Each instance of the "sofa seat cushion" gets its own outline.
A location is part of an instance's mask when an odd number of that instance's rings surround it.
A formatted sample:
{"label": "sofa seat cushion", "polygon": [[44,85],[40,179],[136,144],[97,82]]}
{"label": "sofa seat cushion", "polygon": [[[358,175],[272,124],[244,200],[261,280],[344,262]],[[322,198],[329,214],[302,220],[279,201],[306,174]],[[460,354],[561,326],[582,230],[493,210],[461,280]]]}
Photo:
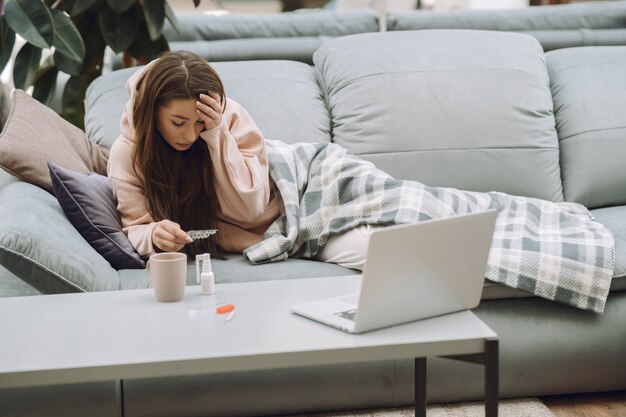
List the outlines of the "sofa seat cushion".
{"label": "sofa seat cushion", "polygon": [[353,35],[327,42],[315,52],[314,59],[327,94],[333,123],[333,140],[376,165],[396,178],[420,181],[431,186],[443,186],[475,191],[498,191],[556,201],[562,200],[558,142],[552,110],[553,106],[543,52],[538,42],[531,36],[513,33],[459,30],[427,30]]}
{"label": "sofa seat cushion", "polygon": [[117,273],[102,256],[95,251],[82,237],[66,217],[54,196],[46,191],[30,183],[20,181],[9,184],[0,189],[0,265],[36,289],[44,293],[55,293],[89,291],[115,290],[119,289],[119,278]]}
{"label": "sofa seat cushion", "polygon": [[[290,258],[285,261],[266,264],[252,265],[240,254],[229,254],[227,260],[212,259],[213,268],[217,283],[232,283],[254,281],[291,279],[360,274],[360,271],[345,268],[334,264],[308,260]],[[524,291],[493,282],[485,279],[481,300],[524,298],[534,297],[535,296]],[[128,269],[118,271],[120,277],[121,289],[138,289],[151,287],[151,283],[145,270],[135,270]],[[191,261],[188,265],[187,280],[187,285],[197,285],[195,263]],[[621,282],[626,283],[626,279]]]}
{"label": "sofa seat cushion", "polygon": [[[333,264],[315,261],[291,258],[285,261],[258,265],[253,265],[240,254],[228,254],[226,260],[211,259],[216,283],[232,283],[254,281],[263,281],[289,279],[348,275],[357,274],[360,272]],[[134,289],[147,288],[151,286],[149,278],[145,270],[128,270],[118,270],[122,289]],[[196,278],[196,269],[195,262],[190,262],[188,266],[187,285],[197,285]]]}
{"label": "sofa seat cushion", "polygon": [[626,45],[613,47],[573,48],[546,53],[546,61],[548,66],[554,103],[554,110],[560,143],[564,196],[567,201],[576,201],[588,207],[593,208],[626,204],[626,188],[623,183],[626,176],[626,165],[623,160],[626,153],[626,88]]}
{"label": "sofa seat cushion", "polygon": [[[289,143],[302,141],[309,142],[330,142],[330,119],[315,72],[309,65],[291,61],[247,61],[237,62],[211,63],[222,79],[226,94],[242,105],[251,115],[266,138],[279,140]],[[86,108],[85,127],[88,135],[100,144],[110,147],[119,135],[120,118],[128,96],[125,86],[127,79],[139,68],[135,67],[111,72],[103,75],[90,84],[86,96]]]}

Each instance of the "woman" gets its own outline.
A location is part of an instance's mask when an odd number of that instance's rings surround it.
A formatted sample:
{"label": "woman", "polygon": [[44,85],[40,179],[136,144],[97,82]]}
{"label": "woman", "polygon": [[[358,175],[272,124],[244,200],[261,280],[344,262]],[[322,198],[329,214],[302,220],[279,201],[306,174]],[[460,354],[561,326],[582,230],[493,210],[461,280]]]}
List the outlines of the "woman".
{"label": "woman", "polygon": [[[558,203],[495,192],[482,193],[430,186],[413,181],[395,179],[338,145],[302,143],[289,145],[276,141],[266,142],[250,116],[238,103],[225,97],[223,85],[215,71],[199,56],[187,52],[169,52],[133,75],[127,85],[130,95],[121,123],[121,135],[111,149],[108,170],[124,229],[139,254],[146,257],[157,251],[183,251],[190,255],[207,251],[218,258],[225,252],[242,252],[252,264],[280,260],[288,256],[318,259],[362,270],[370,230],[379,225],[411,223],[492,209],[499,209],[486,278],[531,292],[535,295],[602,312],[613,271],[614,240],[609,230],[592,219],[586,207],[573,203]],[[192,242],[186,230],[217,228],[219,232],[211,238]],[[266,147],[271,150],[271,168]]]}
{"label": "woman", "polygon": [[[223,85],[215,70],[202,58],[190,52],[168,52],[131,76],[127,83],[130,99],[125,107],[121,122],[121,134],[112,147],[108,164],[108,176],[117,199],[124,231],[139,254],[145,258],[158,251],[183,251],[190,255],[209,251],[214,257],[223,257],[224,252],[239,252],[260,242],[269,225],[280,216],[279,199],[269,176],[264,137],[243,107],[225,96]],[[365,244],[370,227],[364,226],[329,241],[319,259],[356,268],[362,267]],[[192,229],[219,229],[214,237],[193,242],[186,232]]]}

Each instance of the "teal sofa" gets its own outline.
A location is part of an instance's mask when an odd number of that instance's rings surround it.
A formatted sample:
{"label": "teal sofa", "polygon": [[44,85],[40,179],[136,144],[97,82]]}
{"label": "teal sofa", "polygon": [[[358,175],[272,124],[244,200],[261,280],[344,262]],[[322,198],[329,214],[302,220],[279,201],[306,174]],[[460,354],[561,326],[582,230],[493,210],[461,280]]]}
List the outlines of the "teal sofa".
{"label": "teal sofa", "polygon": [[[336,142],[399,178],[478,191],[499,191],[557,201],[574,201],[586,205],[598,220],[613,232],[616,243],[616,270],[603,316],[531,296],[525,292],[486,281],[482,301],[475,313],[500,336],[501,397],[522,397],[554,394],[625,390],[626,310],[626,166],[622,162],[626,149],[626,46],[592,46],[557,49],[546,53],[535,37],[504,31],[427,29],[350,35],[325,42],[314,54],[312,64],[285,60],[256,60],[213,63],[225,83],[226,93],[249,111],[267,138],[285,141]],[[214,375],[115,381],[24,389],[0,390],[0,408],[15,416],[57,415],[124,416],[251,416],[408,405],[413,401],[413,362],[402,360]],[[64,218],[53,195],[0,171],[0,262],[4,268],[0,277],[2,296],[12,296],[75,291],[123,290],[150,286],[145,270],[99,269],[98,274],[83,274],[93,264],[103,265],[101,256],[87,245]],[[86,128],[89,138],[110,147],[119,132],[118,121],[127,96],[123,85],[136,68],[108,72],[89,86],[86,102]],[[238,254],[213,264],[217,283],[353,274],[357,272],[333,265],[298,259],[252,267]],[[483,376],[480,367],[437,359],[430,361],[428,396],[430,402],[482,399]],[[74,264],[70,274],[60,259],[45,259],[46,247],[60,246],[79,254],[85,268]],[[20,225],[20,238],[34,243],[31,251],[17,255],[8,249],[20,219],[39,218],[39,222]],[[195,284],[194,265],[190,264],[188,284]],[[47,219],[54,219],[55,226],[45,227]]]}

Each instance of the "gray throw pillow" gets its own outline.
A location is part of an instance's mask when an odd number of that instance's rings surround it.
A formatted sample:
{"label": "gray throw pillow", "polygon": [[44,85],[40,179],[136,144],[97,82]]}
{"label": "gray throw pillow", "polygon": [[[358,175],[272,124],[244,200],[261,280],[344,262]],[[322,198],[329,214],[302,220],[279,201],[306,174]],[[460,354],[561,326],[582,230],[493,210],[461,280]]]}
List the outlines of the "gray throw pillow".
{"label": "gray throw pillow", "polygon": [[53,191],[61,207],[72,224],[92,247],[106,259],[115,270],[124,269],[139,269],[145,267],[145,263],[136,252],[123,231],[117,210],[117,205],[108,178],[96,173],[84,174],[57,166],[52,162],[48,162]]}
{"label": "gray throw pillow", "polygon": [[83,131],[65,120],[51,109],[21,90],[15,89],[11,95],[12,107],[0,136],[0,168],[23,180],[34,184],[51,192],[50,178],[46,162],[50,160],[64,167],[83,173],[94,172],[105,174],[110,149],[99,145],[89,139]]}

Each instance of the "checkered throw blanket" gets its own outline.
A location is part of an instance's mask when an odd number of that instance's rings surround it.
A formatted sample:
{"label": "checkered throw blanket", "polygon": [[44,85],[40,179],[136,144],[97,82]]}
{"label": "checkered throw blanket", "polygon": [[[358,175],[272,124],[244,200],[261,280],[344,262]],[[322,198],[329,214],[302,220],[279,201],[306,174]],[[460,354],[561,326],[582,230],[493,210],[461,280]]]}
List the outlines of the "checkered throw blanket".
{"label": "checkered throw blanket", "polygon": [[283,203],[282,215],[268,228],[263,241],[245,250],[244,255],[254,264],[284,260],[288,257],[315,258],[321,251],[329,237],[363,224],[389,225],[410,223],[481,211],[492,208],[499,210],[486,272],[487,279],[543,297],[599,313],[603,312],[613,273],[614,255],[613,235],[602,225],[593,221],[586,207],[573,203],[555,203],[538,199],[508,195],[500,192],[469,192],[450,188],[430,187],[414,181],[397,180],[337,144],[315,144],[301,143],[290,145],[281,142],[267,140],[267,150],[271,176]]}

